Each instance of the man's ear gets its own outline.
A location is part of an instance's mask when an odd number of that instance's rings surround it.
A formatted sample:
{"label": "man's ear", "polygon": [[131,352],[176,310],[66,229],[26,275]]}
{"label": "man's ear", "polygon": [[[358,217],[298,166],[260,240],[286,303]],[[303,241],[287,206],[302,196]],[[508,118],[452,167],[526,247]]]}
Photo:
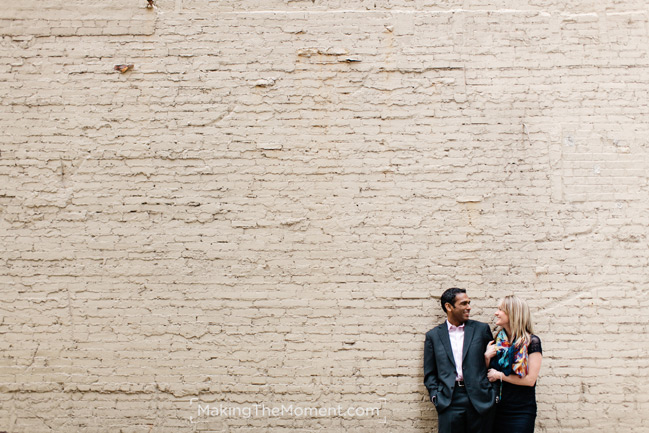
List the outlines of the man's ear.
{"label": "man's ear", "polygon": [[452,304],[447,302],[448,303],[445,303],[446,310],[449,311],[453,306]]}

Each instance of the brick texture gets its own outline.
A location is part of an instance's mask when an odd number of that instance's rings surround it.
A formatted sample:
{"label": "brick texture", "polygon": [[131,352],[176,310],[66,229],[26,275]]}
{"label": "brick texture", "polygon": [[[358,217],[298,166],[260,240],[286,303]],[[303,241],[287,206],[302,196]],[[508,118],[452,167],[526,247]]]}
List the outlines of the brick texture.
{"label": "brick texture", "polygon": [[[436,416],[422,382],[423,333],[444,319],[436,299],[447,286],[467,287],[474,304],[473,317],[490,323],[498,299],[513,292],[529,300],[545,352],[538,388],[537,432],[649,432],[648,272],[649,184],[649,9],[644,1],[343,0],[321,1],[158,0],[151,10],[144,1],[4,1],[0,18],[0,431],[19,433],[62,432],[305,432],[312,431],[410,433],[436,430]],[[379,414],[303,415],[306,407],[380,408]],[[276,415],[262,409],[284,407],[295,412]],[[133,69],[122,74],[112,67],[132,63]]]}

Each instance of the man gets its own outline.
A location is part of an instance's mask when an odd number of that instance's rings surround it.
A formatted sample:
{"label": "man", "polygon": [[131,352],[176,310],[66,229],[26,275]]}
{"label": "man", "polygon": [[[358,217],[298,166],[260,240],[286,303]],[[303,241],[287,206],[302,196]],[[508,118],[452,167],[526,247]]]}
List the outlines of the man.
{"label": "man", "polygon": [[493,416],[492,410],[495,400],[495,392],[487,377],[485,353],[488,344],[493,339],[489,325],[469,319],[471,305],[465,289],[451,288],[442,293],[441,307],[447,315],[447,320],[426,333],[424,356],[424,383],[435,406],[438,413],[438,433],[490,433]]}

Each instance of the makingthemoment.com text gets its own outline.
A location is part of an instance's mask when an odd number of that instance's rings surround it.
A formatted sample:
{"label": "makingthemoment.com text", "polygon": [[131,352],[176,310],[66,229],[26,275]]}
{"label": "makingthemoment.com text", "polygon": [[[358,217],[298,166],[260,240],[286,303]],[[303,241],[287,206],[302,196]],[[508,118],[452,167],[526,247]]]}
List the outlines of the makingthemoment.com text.
{"label": "makingthemoment.com text", "polygon": [[[311,407],[299,406],[292,404],[284,404],[269,406],[263,403],[248,405],[250,406],[228,406],[221,403],[217,404],[205,404],[197,402],[196,411],[196,418],[214,417],[231,418],[251,418],[274,417],[307,417],[311,418],[320,417],[371,417],[380,415],[380,407],[349,407],[345,409],[340,405],[328,407]],[[194,401],[189,401],[192,406]]]}

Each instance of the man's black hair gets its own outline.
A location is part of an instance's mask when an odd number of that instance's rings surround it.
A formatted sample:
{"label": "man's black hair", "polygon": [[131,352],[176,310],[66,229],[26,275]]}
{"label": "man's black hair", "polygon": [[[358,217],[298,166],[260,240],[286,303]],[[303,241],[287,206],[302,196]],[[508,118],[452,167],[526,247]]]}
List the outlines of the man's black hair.
{"label": "man's black hair", "polygon": [[442,295],[440,299],[442,308],[444,312],[448,312],[444,304],[449,303],[454,306],[455,302],[456,295],[460,293],[466,293],[466,289],[454,288],[448,288]]}

